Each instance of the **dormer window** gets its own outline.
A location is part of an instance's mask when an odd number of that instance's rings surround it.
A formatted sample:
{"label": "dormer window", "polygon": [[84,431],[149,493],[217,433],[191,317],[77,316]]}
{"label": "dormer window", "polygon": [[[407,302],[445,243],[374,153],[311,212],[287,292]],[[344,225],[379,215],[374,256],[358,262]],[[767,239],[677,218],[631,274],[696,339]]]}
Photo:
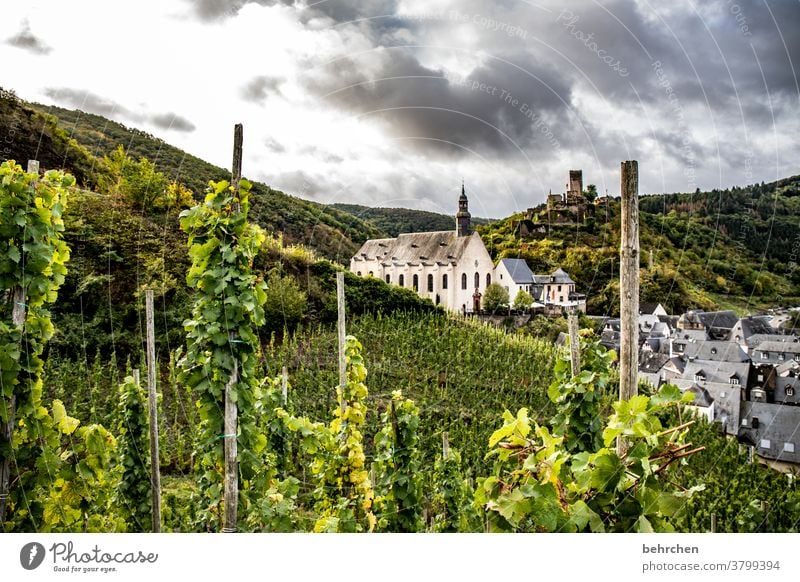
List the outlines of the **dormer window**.
{"label": "dormer window", "polygon": [[729,381],[731,385],[740,385],[740,379],[738,378],[739,377],[735,375],[730,377]]}
{"label": "dormer window", "polygon": [[704,372],[700,371],[694,375],[694,380],[697,382],[705,382],[706,380],[706,376]]}
{"label": "dormer window", "polygon": [[715,348],[711,348],[711,353],[712,355],[716,355],[717,353],[717,348],[713,347]]}
{"label": "dormer window", "polygon": [[769,357],[769,356],[768,352],[763,352],[762,350],[761,355],[761,359],[764,360],[768,359]]}
{"label": "dormer window", "polygon": [[793,397],[795,394],[795,390],[793,386],[788,386],[787,388],[786,386],[785,392],[787,397]]}
{"label": "dormer window", "polygon": [[783,353],[779,353],[778,356],[778,360],[780,361],[784,361],[785,359],[785,354]]}

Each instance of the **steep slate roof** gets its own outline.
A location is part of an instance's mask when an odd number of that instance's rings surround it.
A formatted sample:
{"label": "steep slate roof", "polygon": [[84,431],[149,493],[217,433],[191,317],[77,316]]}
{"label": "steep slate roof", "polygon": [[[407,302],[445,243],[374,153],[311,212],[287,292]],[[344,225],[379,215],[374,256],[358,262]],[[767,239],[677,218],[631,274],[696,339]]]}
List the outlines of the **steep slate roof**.
{"label": "steep slate roof", "polygon": [[755,348],[755,351],[766,352],[787,353],[800,354],[800,343],[792,342],[764,341]]}
{"label": "steep slate roof", "polygon": [[534,274],[533,277],[533,283],[539,285],[543,285],[551,282],[551,276],[549,275],[540,275]]}
{"label": "steep slate roof", "polygon": [[714,402],[714,398],[711,395],[708,390],[695,383],[686,391],[693,393],[696,399],[691,404],[695,406],[704,407],[709,407]]}
{"label": "steep slate roof", "polygon": [[756,334],[774,334],[775,330],[768,322],[768,318],[763,316],[756,316],[754,317],[746,317],[741,319],[742,335],[744,339]]}
{"label": "steep slate roof", "polygon": [[750,367],[748,362],[739,363],[727,362],[697,361],[686,363],[683,374],[684,380],[693,380],[698,373],[702,372],[708,382],[723,384],[730,384],[731,377],[735,375],[737,376],[741,385],[743,386],[747,385]]}
{"label": "steep slate roof", "polygon": [[505,258],[500,261],[506,268],[515,284],[529,284],[534,282],[534,275],[524,259]]}
{"label": "steep slate roof", "polygon": [[436,263],[443,264],[448,264],[459,260],[466,249],[473,235],[458,237],[455,231],[439,231],[435,232],[400,234],[397,238],[375,239],[366,241],[352,259],[357,260],[379,260],[387,264],[395,263],[404,264],[408,263],[415,264],[422,262],[430,264]]}
{"label": "steep slate roof", "polygon": [[765,341],[787,342],[789,343],[798,341],[795,336],[777,334],[773,332],[768,334],[754,334],[746,338],[745,342],[748,347],[752,349],[756,348]]}
{"label": "steep slate roof", "polygon": [[639,357],[639,371],[645,373],[658,373],[664,365],[669,361],[670,357],[666,354],[644,350],[640,350]]}
{"label": "steep slate roof", "polygon": [[730,330],[735,326],[739,319],[733,311],[725,310],[726,311],[704,312],[700,311],[696,312],[697,316],[707,328],[721,328]]}
{"label": "steep slate roof", "polygon": [[660,304],[658,303],[640,303],[639,308],[639,314],[644,315],[644,314],[651,315],[653,314]]}
{"label": "steep slate roof", "polygon": [[567,273],[560,268],[559,268],[551,274],[554,283],[561,284],[573,284],[574,282]]}
{"label": "steep slate roof", "polygon": [[741,349],[740,345],[734,342],[718,341],[707,340],[703,341],[687,343],[683,353],[688,358],[694,358],[697,360],[704,360],[724,362],[746,362],[750,360],[749,356]]}

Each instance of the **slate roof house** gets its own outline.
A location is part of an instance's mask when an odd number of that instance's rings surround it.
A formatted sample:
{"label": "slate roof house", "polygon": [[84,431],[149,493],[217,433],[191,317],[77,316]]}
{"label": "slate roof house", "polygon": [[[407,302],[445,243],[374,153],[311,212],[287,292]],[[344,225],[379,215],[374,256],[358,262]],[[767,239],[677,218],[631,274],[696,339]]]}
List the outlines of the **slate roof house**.
{"label": "slate roof house", "polygon": [[751,351],[753,363],[760,363],[781,364],[789,360],[800,361],[800,342],[795,342],[764,341],[760,343]]}
{"label": "slate roof house", "polygon": [[523,259],[513,258],[505,258],[500,260],[495,268],[495,282],[504,287],[509,294],[509,300],[513,303],[519,292],[524,291],[531,295],[534,299],[538,298],[534,294],[534,274],[528,266],[527,262]]}

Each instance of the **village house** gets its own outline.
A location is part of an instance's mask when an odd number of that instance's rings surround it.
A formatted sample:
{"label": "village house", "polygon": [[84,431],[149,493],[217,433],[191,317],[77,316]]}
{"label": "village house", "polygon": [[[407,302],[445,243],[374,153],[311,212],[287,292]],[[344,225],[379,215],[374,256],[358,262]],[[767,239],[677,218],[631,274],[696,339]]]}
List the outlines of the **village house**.
{"label": "village house", "polygon": [[525,260],[514,258],[505,258],[500,260],[495,268],[495,281],[509,293],[509,300],[513,303],[519,292],[523,291],[534,297],[534,275]]}
{"label": "village house", "polygon": [[350,270],[358,276],[367,277],[379,277],[387,283],[412,289],[420,295],[451,311],[466,313],[476,312],[481,309],[483,293],[492,282],[494,265],[479,234],[472,231],[467,197],[463,186],[459,199],[454,231],[401,234],[395,238],[367,240],[351,259]]}

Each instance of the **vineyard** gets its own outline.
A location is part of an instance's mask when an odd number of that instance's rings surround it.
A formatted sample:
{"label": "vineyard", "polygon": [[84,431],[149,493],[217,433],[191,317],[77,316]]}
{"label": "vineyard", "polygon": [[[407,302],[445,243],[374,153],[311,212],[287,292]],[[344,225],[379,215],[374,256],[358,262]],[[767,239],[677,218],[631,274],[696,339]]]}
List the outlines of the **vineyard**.
{"label": "vineyard", "polygon": [[[77,359],[46,349],[55,331],[49,309],[56,302],[70,262],[62,215],[73,192],[73,179],[59,172],[26,171],[11,162],[0,165],[0,349],[2,405],[0,409],[0,522],[4,531],[152,531],[157,502],[164,531],[454,532],[707,531],[713,515],[718,531],[797,531],[800,499],[795,481],[748,460],[735,441],[725,440],[713,426],[687,421],[685,406],[691,399],[672,386],[618,402],[613,357],[587,332],[581,342],[582,370],[573,376],[568,357],[543,340],[509,333],[436,312],[379,310],[348,317],[345,345],[332,325],[322,322],[279,332],[266,328],[269,282],[255,266],[269,241],[263,230],[248,221],[250,183],[212,182],[204,201],[181,213],[181,226],[188,240],[187,294],[192,309],[158,362],[158,435],[148,434],[148,398],[140,378],[146,359],[135,351]],[[157,467],[164,476],[160,502],[152,496],[148,440],[157,436],[161,446]],[[379,295],[386,292],[378,283],[360,291]],[[630,447],[621,455],[613,444],[625,438]],[[348,311],[361,300],[357,294],[347,296]],[[343,349],[347,368],[337,368],[339,349]],[[238,485],[231,499],[231,476]],[[231,403],[237,422],[230,424]]]}

